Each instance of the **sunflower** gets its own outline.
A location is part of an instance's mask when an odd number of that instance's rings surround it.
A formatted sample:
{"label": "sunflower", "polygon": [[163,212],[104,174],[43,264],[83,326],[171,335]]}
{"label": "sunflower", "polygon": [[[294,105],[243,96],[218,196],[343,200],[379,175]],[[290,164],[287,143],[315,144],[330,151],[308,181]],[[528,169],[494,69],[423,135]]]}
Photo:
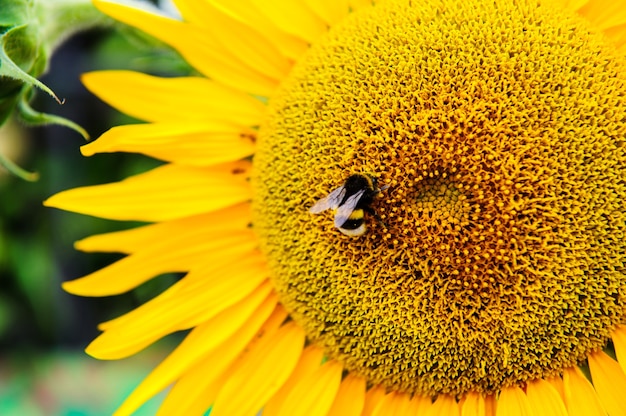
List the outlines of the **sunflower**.
{"label": "sunflower", "polygon": [[[149,123],[114,127],[81,150],[86,156],[101,152],[138,152],[166,161],[162,166],[119,182],[64,191],[47,200],[47,205],[98,217],[149,222],[140,228],[90,237],[77,243],[79,250],[126,253],[122,260],[63,286],[68,292],[85,296],[107,296],[125,292],[166,271],[187,273],[181,280],[139,308],[99,326],[103,332],[86,349],[99,360],[128,358],[171,332],[190,330],[182,342],[125,400],[117,414],[130,414],[156,393],[171,386],[161,408],[161,414],[255,415],[261,408],[264,415],[626,415],[626,145],[626,3],[600,0],[417,0],[285,0],[177,0],[182,20],[111,2],[96,0],[98,9],[171,45],[202,75],[165,79],[128,71],[91,72],[82,78],[86,87],[115,108]],[[308,209],[354,175],[368,177],[380,188],[368,206],[341,207],[349,202],[339,199],[328,211],[312,216]],[[333,217],[347,214],[368,226],[365,233],[348,237],[333,225]],[[344,198],[357,190],[344,188]]]}

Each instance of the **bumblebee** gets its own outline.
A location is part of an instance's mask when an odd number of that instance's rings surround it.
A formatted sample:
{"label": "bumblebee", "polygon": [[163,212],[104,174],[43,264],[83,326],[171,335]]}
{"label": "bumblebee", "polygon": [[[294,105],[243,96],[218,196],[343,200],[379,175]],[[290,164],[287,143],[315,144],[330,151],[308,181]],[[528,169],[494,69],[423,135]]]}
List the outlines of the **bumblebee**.
{"label": "bumblebee", "polygon": [[378,189],[376,178],[362,174],[353,174],[347,178],[344,184],[316,202],[308,211],[312,214],[317,214],[330,209],[334,211],[334,225],[342,233],[349,236],[359,236],[365,233],[366,229],[365,218],[366,212],[380,219],[374,210],[370,206],[376,196],[382,191],[388,188],[388,185]]}

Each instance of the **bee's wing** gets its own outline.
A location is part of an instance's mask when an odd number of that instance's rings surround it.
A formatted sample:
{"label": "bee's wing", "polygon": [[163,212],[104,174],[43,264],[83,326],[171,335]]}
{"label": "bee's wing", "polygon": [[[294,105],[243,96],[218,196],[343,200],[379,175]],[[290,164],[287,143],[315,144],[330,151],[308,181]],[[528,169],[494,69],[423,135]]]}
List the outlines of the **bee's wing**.
{"label": "bee's wing", "polygon": [[359,201],[365,193],[365,190],[360,190],[346,199],[344,203],[339,206],[335,214],[334,225],[339,228],[347,221],[354,210]]}
{"label": "bee's wing", "polygon": [[308,211],[312,214],[317,214],[322,212],[328,209],[336,209],[339,205],[343,199],[345,195],[345,187],[341,186],[333,191],[325,197],[317,201]]}

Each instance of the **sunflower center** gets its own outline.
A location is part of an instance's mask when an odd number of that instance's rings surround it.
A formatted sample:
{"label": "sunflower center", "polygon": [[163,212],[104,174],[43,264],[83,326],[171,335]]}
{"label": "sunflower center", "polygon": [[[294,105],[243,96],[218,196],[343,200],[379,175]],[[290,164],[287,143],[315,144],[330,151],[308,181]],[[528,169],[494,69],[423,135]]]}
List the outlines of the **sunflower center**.
{"label": "sunflower center", "polygon": [[[348,369],[392,390],[432,394],[474,391],[496,392],[499,388],[553,375],[585,359],[587,352],[604,347],[615,324],[626,323],[625,223],[626,177],[626,73],[623,59],[579,18],[530,1],[396,1],[384,1],[351,15],[310,48],[270,101],[267,120],[261,129],[254,165],[254,224],[278,294],[294,320],[306,330],[309,341],[320,346]],[[365,212],[366,234],[348,237],[334,227],[332,209],[313,216],[307,210],[354,174],[372,175],[384,189],[371,205],[380,218]]]}
{"label": "sunflower center", "polygon": [[454,225],[467,225],[470,209],[465,197],[454,184],[453,182],[444,178],[425,179],[420,187],[416,189],[416,195],[410,200],[414,200],[414,210],[420,217],[424,225],[429,226],[441,226],[454,227]]}

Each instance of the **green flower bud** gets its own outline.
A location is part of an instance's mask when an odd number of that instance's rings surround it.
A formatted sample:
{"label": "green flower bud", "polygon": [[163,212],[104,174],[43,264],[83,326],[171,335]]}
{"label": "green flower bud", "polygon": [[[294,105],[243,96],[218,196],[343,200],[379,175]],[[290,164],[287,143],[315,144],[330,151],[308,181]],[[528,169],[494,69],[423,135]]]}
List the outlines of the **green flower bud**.
{"label": "green flower bud", "polygon": [[[33,94],[33,87],[37,87],[52,96],[57,102],[62,103],[51,89],[37,79],[46,71],[49,59],[56,47],[75,32],[92,27],[108,24],[108,19],[94,8],[89,0],[0,0],[0,125],[4,123],[16,108],[19,117],[25,122],[32,125],[53,124],[63,125],[73,129],[87,139],[88,135],[85,130],[69,120],[57,116],[40,113],[32,109],[28,103]],[[0,164],[14,173],[26,179],[34,179],[22,170],[0,156]]]}

